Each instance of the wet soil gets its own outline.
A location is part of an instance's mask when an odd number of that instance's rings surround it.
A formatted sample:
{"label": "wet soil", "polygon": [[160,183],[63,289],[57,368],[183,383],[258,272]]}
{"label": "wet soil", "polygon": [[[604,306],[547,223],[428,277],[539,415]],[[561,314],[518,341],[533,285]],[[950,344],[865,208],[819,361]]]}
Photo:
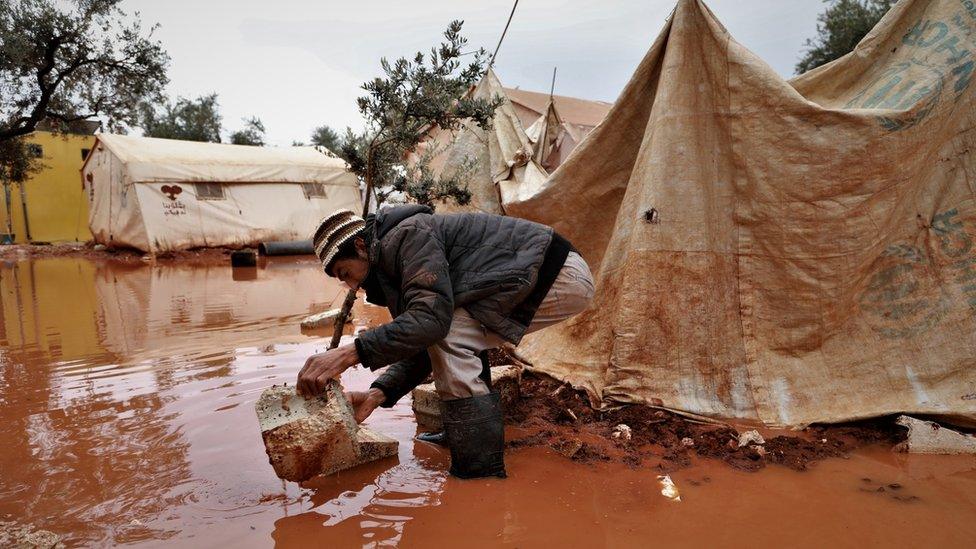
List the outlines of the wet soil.
{"label": "wet soil", "polygon": [[206,265],[229,264],[230,255],[235,249],[223,248],[202,248],[171,252],[163,252],[152,256],[142,251],[130,248],[96,248],[93,241],[82,243],[29,244],[4,245],[0,247],[0,260],[32,258],[51,258],[55,257],[92,259],[97,260],[108,260],[119,263],[134,263],[138,262],[175,260],[184,265]]}
{"label": "wet soil", "polygon": [[814,426],[801,431],[779,432],[761,428],[765,443],[739,444],[740,435],[751,428],[736,428],[728,424],[698,422],[668,411],[648,406],[632,405],[609,411],[599,411],[591,407],[585,393],[543,374],[526,372],[523,376],[520,401],[506,411],[506,421],[519,429],[519,434],[508,442],[509,447],[548,446],[558,454],[579,462],[613,461],[666,473],[691,466],[693,456],[717,460],[735,469],[757,472],[769,465],[781,465],[799,472],[824,459],[843,457],[864,446],[877,445],[890,449],[904,439],[906,431],[894,424],[890,418],[833,426]]}
{"label": "wet soil", "polygon": [[[346,291],[325,278],[313,259],[270,258],[243,281],[225,261],[192,264],[175,259],[123,260],[102,252],[94,256],[0,256],[0,441],[0,520],[59,534],[67,547],[357,547],[362,546],[441,547],[445,540],[464,540],[465,547],[705,547],[780,546],[786,539],[791,547],[965,547],[976,537],[976,460],[971,456],[922,456],[890,452],[886,443],[861,445],[845,459],[823,459],[801,474],[786,466],[768,466],[755,475],[689,449],[663,460],[669,447],[653,441],[654,428],[665,437],[718,429],[663,421],[642,426],[637,419],[588,413],[572,391],[553,401],[574,410],[577,420],[557,416],[558,407],[543,406],[508,427],[507,479],[462,480],[449,477],[449,450],[413,440],[418,431],[409,398],[373,413],[365,425],[400,441],[398,455],[311,482],[305,487],[278,479],[268,461],[254,407],[262,391],[273,384],[292,383],[309,355],[324,350],[330,334],[299,330],[304,316],[339,306]],[[616,420],[632,423],[633,439],[649,441],[638,453],[606,436]],[[348,332],[389,320],[384,310],[359,303]],[[365,390],[377,374],[355,367],[341,376],[346,390]],[[691,462],[668,473],[681,501],[664,495],[658,462],[670,467],[685,457]],[[526,393],[540,392],[548,381],[527,379]],[[569,442],[556,445],[578,459],[565,458],[550,446],[558,437]],[[816,441],[816,430],[781,434]],[[779,434],[762,429],[769,442]]]}

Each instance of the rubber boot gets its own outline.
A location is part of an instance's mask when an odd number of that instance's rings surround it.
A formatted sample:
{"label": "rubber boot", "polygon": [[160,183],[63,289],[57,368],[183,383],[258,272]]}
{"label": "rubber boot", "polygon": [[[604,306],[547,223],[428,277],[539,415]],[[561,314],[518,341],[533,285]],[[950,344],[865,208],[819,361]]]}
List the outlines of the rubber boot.
{"label": "rubber boot", "polygon": [[[418,434],[415,438],[420,441],[436,444],[442,446],[448,446],[446,431],[442,430],[434,432],[425,432]],[[488,358],[489,350],[483,350],[478,356],[482,363],[482,371],[478,376],[486,385],[491,392],[492,388],[490,370],[490,364]]]}
{"label": "rubber boot", "polygon": [[489,394],[447,401],[442,401],[442,418],[445,432],[452,459],[451,474],[460,478],[477,478],[493,476],[505,479],[506,475],[504,464],[504,425],[499,393],[494,391],[491,382],[488,350],[478,354],[482,364],[482,371],[479,376],[488,388]]}
{"label": "rubber boot", "polygon": [[464,479],[494,476],[501,478],[506,478],[504,463],[504,428],[500,403],[500,396],[496,391],[488,394],[446,401],[442,402],[442,418],[451,454],[451,474]]}

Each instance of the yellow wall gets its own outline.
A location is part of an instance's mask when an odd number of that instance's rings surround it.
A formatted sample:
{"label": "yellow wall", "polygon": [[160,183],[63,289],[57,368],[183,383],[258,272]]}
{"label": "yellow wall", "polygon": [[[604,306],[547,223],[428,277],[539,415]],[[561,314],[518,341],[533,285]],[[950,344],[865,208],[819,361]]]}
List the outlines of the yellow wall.
{"label": "yellow wall", "polygon": [[94,281],[99,274],[97,264],[91,261],[59,257],[0,262],[0,345],[22,352],[40,353],[51,360],[60,361],[107,355],[99,334],[99,305]]}
{"label": "yellow wall", "polygon": [[[80,176],[80,169],[83,163],[82,149],[91,149],[96,137],[89,135],[62,135],[38,131],[28,136],[28,141],[42,147],[43,155],[41,162],[44,168],[24,183],[31,242],[44,242],[86,241],[92,238],[88,225],[88,205],[83,192]],[[20,186],[15,184],[10,187],[10,205],[16,242],[23,243],[27,242],[20,190]],[[0,186],[0,233],[7,233],[7,206],[4,200],[3,190]]]}

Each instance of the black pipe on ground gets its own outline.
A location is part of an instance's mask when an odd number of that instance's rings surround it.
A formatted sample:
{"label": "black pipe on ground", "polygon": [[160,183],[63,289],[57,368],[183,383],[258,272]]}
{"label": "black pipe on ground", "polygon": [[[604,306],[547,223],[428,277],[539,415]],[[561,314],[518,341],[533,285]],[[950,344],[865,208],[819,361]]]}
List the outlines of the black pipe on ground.
{"label": "black pipe on ground", "polygon": [[313,245],[311,240],[265,242],[259,243],[258,250],[261,255],[271,256],[282,255],[314,255],[314,250]]}

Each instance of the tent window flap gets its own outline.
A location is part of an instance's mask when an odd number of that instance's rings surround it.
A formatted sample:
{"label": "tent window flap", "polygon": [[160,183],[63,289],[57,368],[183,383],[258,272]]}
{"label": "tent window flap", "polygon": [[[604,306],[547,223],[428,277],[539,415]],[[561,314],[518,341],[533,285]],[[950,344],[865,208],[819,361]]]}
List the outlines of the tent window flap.
{"label": "tent window flap", "polygon": [[306,198],[308,199],[317,198],[326,198],[326,195],[324,185],[320,183],[302,183],[301,186]]}
{"label": "tent window flap", "polygon": [[195,183],[194,185],[196,192],[197,200],[221,200],[225,198],[223,185],[219,183]]}

